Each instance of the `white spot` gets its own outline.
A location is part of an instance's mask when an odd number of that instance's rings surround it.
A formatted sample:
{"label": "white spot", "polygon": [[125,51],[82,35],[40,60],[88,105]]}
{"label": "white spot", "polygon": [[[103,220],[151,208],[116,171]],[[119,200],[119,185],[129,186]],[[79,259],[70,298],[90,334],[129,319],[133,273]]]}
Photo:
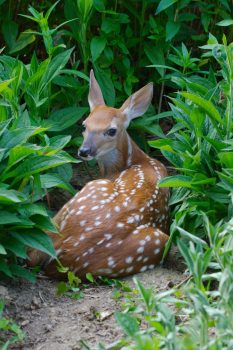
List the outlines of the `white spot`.
{"label": "white spot", "polygon": [[160,253],[160,248],[156,248],[154,251],[155,256],[156,255]]}
{"label": "white spot", "polygon": [[134,236],[135,235],[139,233],[138,229],[135,229],[133,232]]}
{"label": "white spot", "polygon": [[111,240],[112,236],[112,234],[105,233],[104,236],[106,239],[107,240]]}
{"label": "white spot", "polygon": [[97,205],[95,206],[94,206],[90,209],[93,211],[99,209],[99,206]]}
{"label": "white spot", "polygon": [[84,240],[85,239],[85,235],[82,234],[80,237],[80,241]]}
{"label": "white spot", "polygon": [[127,264],[131,264],[133,261],[133,257],[132,256],[128,256],[125,260],[125,261]]}
{"label": "white spot", "polygon": [[119,228],[121,228],[125,227],[125,224],[120,222],[118,222],[116,226]]}
{"label": "white spot", "polygon": [[155,265],[152,264],[147,267],[150,269],[154,269]]}
{"label": "white spot", "polygon": [[142,246],[137,249],[137,253],[143,253],[144,251],[144,247]]}
{"label": "white spot", "polygon": [[81,220],[80,222],[80,226],[84,226],[85,225],[87,221],[85,220]]}
{"label": "white spot", "polygon": [[147,270],[148,266],[144,265],[146,266],[143,266],[140,270],[140,272],[143,272]]}
{"label": "white spot", "polygon": [[123,243],[123,240],[120,240],[120,242],[119,240],[117,244],[120,245]]}
{"label": "white spot", "polygon": [[88,249],[88,253],[91,254],[94,252],[94,248],[92,247]]}
{"label": "white spot", "polygon": [[99,241],[98,240],[97,245],[101,245],[104,241],[104,239],[103,239]]}
{"label": "white spot", "polygon": [[134,223],[134,217],[130,216],[132,217],[128,217],[127,222],[127,223],[131,224],[129,223]]}
{"label": "white spot", "polygon": [[106,187],[101,187],[100,190],[103,191],[107,191],[109,189]]}
{"label": "white spot", "polygon": [[98,221],[95,221],[94,225],[97,226],[101,225],[102,222]]}
{"label": "white spot", "polygon": [[75,261],[79,261],[80,259],[80,257],[76,257]]}
{"label": "white spot", "polygon": [[143,259],[143,256],[140,256],[135,260],[139,262],[140,261]]}
{"label": "white spot", "polygon": [[87,251],[83,253],[82,256],[85,256],[89,253]]}
{"label": "white spot", "polygon": [[85,268],[89,265],[89,262],[85,262],[83,265],[84,269]]}
{"label": "white spot", "polygon": [[85,232],[88,232],[93,230],[93,228],[91,227],[86,227],[85,230]]}
{"label": "white spot", "polygon": [[161,243],[162,242],[158,239],[156,239],[155,242],[156,245],[160,245]]}
{"label": "white spot", "polygon": [[59,256],[60,252],[61,254],[62,249],[60,248],[61,249],[57,249],[56,252],[56,256]]}
{"label": "white spot", "polygon": [[65,243],[71,240],[72,238],[72,236],[70,236],[64,240],[63,243]]}
{"label": "white spot", "polygon": [[133,266],[129,266],[131,267],[126,268],[126,272],[129,273],[133,271],[134,267]]}
{"label": "white spot", "polygon": [[146,243],[146,241],[144,240],[140,240],[139,243],[141,245],[145,245]]}
{"label": "white spot", "polygon": [[114,209],[116,212],[120,212],[120,207],[119,206],[115,206]]}
{"label": "white spot", "polygon": [[149,257],[145,257],[143,260],[143,263],[147,262],[149,259]]}
{"label": "white spot", "polygon": [[77,202],[82,202],[80,201],[86,200],[86,197],[81,197],[79,198],[78,198]]}
{"label": "white spot", "polygon": [[111,218],[111,213],[109,211],[106,216],[106,220],[107,219]]}
{"label": "white spot", "polygon": [[79,244],[78,240],[77,242],[75,242],[73,246],[75,247],[79,245]]}
{"label": "white spot", "polygon": [[109,248],[112,244],[113,243],[108,243],[104,246],[107,248]]}
{"label": "white spot", "polygon": [[61,232],[63,230],[66,224],[66,222],[64,219],[61,223],[60,228]]}
{"label": "white spot", "polygon": [[112,273],[112,269],[106,268],[102,268],[97,271],[99,273],[109,274]]}
{"label": "white spot", "polygon": [[146,241],[150,241],[151,239],[151,238],[148,234],[145,238]]}

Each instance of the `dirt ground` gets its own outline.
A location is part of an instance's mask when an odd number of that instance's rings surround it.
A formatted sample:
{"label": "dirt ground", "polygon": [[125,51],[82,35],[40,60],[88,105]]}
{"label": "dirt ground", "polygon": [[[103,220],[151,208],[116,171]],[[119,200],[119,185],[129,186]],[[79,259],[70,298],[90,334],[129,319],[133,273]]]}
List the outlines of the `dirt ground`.
{"label": "dirt ground", "polygon": [[[109,344],[120,338],[123,335],[114,318],[114,312],[120,309],[123,299],[113,300],[113,287],[103,285],[95,286],[91,285],[83,290],[84,295],[83,299],[75,300],[65,296],[57,296],[56,290],[58,282],[48,279],[42,274],[34,285],[28,282],[12,282],[9,284],[2,284],[0,287],[0,293],[4,294],[7,304],[5,311],[5,315],[12,318],[21,326],[25,333],[25,341],[21,344],[14,344],[10,349],[31,350],[74,350],[83,349],[79,342],[82,340],[86,341],[93,349],[101,342],[105,344]],[[182,282],[185,278],[182,262],[178,256],[177,252],[173,249],[164,267],[160,266],[151,271],[145,272],[137,275],[140,280],[146,287],[151,287],[156,291],[165,290]],[[124,279],[130,286],[133,286],[132,276]],[[99,313],[103,316],[101,320],[95,314]]]}

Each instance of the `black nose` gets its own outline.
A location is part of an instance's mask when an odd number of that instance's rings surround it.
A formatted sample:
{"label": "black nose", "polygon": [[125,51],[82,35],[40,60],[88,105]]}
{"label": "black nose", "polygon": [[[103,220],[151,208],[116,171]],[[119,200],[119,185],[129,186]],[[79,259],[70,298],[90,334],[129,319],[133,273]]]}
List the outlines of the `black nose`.
{"label": "black nose", "polygon": [[90,156],[90,149],[85,147],[81,148],[79,150],[79,156],[81,157],[85,157],[83,158],[88,157],[89,154]]}

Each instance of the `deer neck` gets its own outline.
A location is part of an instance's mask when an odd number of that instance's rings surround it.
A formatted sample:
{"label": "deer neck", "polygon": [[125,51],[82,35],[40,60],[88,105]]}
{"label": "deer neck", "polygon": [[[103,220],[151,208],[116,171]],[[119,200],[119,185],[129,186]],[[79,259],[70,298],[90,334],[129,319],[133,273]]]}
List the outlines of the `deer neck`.
{"label": "deer neck", "polygon": [[144,153],[132,140],[126,131],[123,131],[121,136],[118,140],[117,144],[115,148],[104,155],[98,158],[98,163],[102,177],[106,177],[111,178],[117,177],[119,173],[135,164],[139,164],[147,157]]}

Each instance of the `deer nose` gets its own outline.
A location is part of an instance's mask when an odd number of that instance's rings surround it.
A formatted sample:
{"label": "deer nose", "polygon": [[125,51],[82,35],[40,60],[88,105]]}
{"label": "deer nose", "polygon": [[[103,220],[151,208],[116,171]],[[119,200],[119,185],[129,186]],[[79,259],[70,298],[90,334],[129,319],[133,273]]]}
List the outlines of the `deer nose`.
{"label": "deer nose", "polygon": [[84,147],[83,147],[79,149],[78,155],[81,157],[85,158],[89,156],[91,152],[90,148]]}

